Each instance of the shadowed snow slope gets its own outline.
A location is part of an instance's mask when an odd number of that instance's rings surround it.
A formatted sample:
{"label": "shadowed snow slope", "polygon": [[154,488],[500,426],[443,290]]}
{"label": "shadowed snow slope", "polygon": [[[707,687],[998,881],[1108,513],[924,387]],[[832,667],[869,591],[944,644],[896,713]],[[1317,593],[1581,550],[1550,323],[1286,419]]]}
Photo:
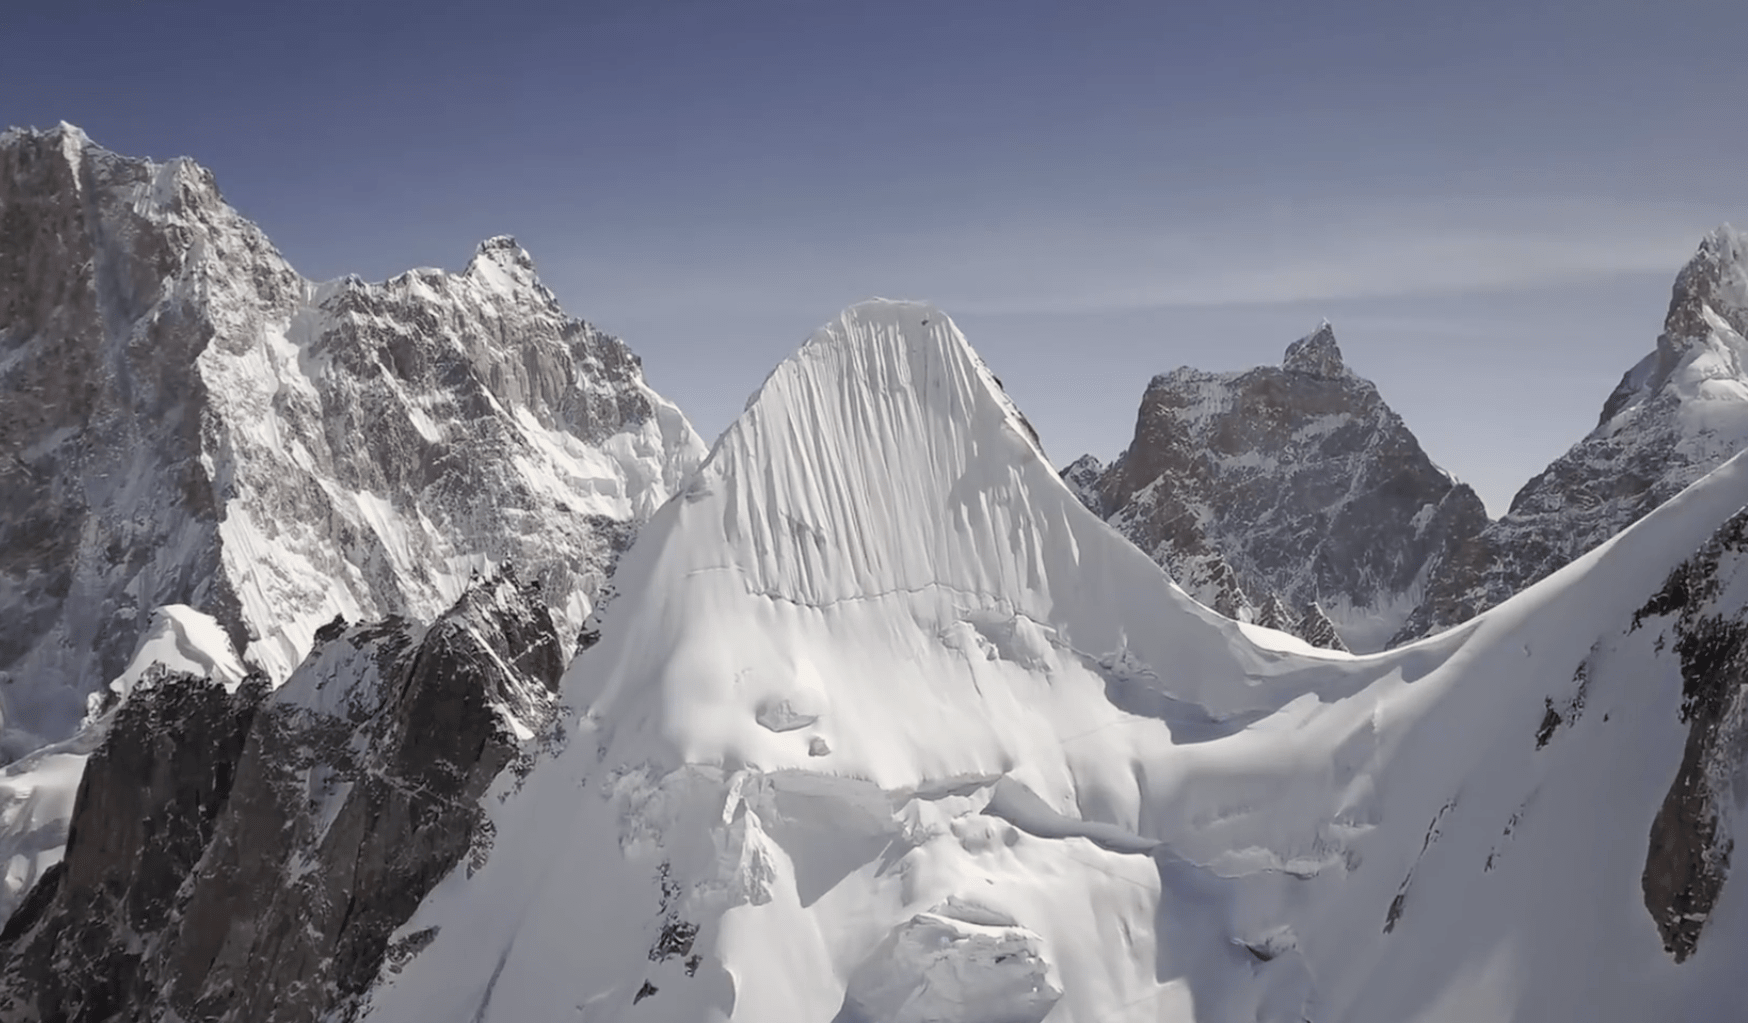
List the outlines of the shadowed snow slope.
{"label": "shadowed snow slope", "polygon": [[925,305],[873,301],[847,310],[772,374],[688,485],[640,534],[588,628],[600,637],[566,673],[570,742],[523,778],[501,777],[487,803],[497,840],[485,864],[443,880],[400,934],[418,952],[387,967],[365,1011],[370,1021],[665,1020],[819,1021],[1405,1020],[1682,1018],[1733,992],[1732,963],[1748,944],[1748,913],[1727,883],[1686,963],[1667,954],[1640,887],[1650,829],[1684,754],[1681,665],[1652,620],[1628,630],[1659,582],[1748,499],[1748,466],[1734,460],[1614,540],[1494,611],[1431,640],[1364,658],[1313,650],[1283,634],[1222,619],[1189,599],[1150,560],[1083,508],[1042,457],[1021,417],[945,315]]}

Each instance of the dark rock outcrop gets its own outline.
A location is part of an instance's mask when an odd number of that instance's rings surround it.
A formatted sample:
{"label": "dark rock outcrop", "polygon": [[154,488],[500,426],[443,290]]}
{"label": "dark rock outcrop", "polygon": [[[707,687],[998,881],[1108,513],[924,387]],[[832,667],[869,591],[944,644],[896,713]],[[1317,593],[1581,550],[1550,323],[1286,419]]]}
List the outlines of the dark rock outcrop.
{"label": "dark rock outcrop", "polygon": [[141,1008],[156,1001],[151,946],[174,925],[180,888],[207,848],[229,799],[253,720],[267,691],[265,680],[254,675],[232,693],[205,678],[158,671],[143,679],[115,715],[104,742],[88,761],[81,783],[63,862],[45,873],[0,932],[0,956],[7,963],[0,978],[0,1019],[121,1020],[137,1018]]}
{"label": "dark rock outcrop", "polygon": [[1673,571],[1661,590],[1634,615],[1634,630],[1651,620],[1668,619],[1656,646],[1659,656],[1679,656],[1683,686],[1680,716],[1689,729],[1681,764],[1651,827],[1642,882],[1643,899],[1670,953],[1678,963],[1693,954],[1730,871],[1733,849],[1729,829],[1722,825],[1723,815],[1742,798],[1734,789],[1748,759],[1748,609],[1740,598],[1740,578],[1748,569],[1748,509],[1730,518],[1697,554]]}
{"label": "dark rock outcrop", "polygon": [[[537,597],[538,586],[502,577],[475,585],[428,629],[398,618],[348,629],[319,647],[283,687],[261,703],[262,683],[250,683],[234,697],[203,681],[157,688],[126,701],[85,778],[63,867],[39,882],[6,930],[0,1019],[300,1021],[346,1017],[391,954],[391,938],[439,879],[487,855],[491,828],[479,801],[500,772],[532,754],[529,743],[551,733],[555,693],[566,656],[551,615]],[[138,778],[155,779],[142,794]]]}
{"label": "dark rock outcrop", "polygon": [[1344,652],[1348,650],[1334,624],[1325,613],[1320,605],[1314,601],[1291,630],[1311,645]]}

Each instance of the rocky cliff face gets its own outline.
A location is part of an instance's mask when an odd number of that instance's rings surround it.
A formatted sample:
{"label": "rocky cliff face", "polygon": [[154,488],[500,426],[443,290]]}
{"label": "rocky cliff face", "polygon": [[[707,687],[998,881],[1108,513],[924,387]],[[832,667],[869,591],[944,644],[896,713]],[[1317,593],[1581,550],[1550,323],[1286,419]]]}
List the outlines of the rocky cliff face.
{"label": "rocky cliff face", "polygon": [[1748,795],[1743,772],[1748,764],[1748,609],[1740,582],[1748,568],[1748,510],[1730,518],[1700,551],[1672,573],[1662,588],[1634,617],[1633,630],[1648,626],[1656,634],[1656,656],[1679,658],[1683,686],[1680,718],[1687,728],[1687,740],[1678,772],[1652,824],[1642,882],[1643,898],[1668,951],[1678,963],[1693,954],[1730,871],[1733,849],[1729,817]]}
{"label": "rocky cliff face", "polygon": [[1439,631],[1479,613],[1543,578],[1627,527],[1748,445],[1748,260],[1748,238],[1726,225],[1712,232],[1676,279],[1663,330],[1653,351],[1626,373],[1605,402],[1596,429],[1518,491],[1507,514],[1463,546],[1442,555],[1429,574],[1425,598],[1396,638],[1398,642]]}
{"label": "rocky cliff face", "polygon": [[1255,621],[1274,600],[1284,604],[1270,615],[1319,645],[1377,649],[1393,634],[1417,601],[1423,572],[1431,561],[1455,560],[1488,519],[1474,492],[1436,466],[1372,384],[1347,369],[1328,323],[1288,347],[1282,365],[1234,373],[1210,373],[1184,368],[1153,379],[1144,394],[1132,444],[1108,469],[1084,458],[1064,472],[1086,504],[1161,563],[1192,596],[1230,617]]}
{"label": "rocky cliff face", "polygon": [[0,1019],[312,1021],[348,1008],[379,974],[431,936],[392,937],[438,880],[490,845],[480,800],[496,777],[552,734],[554,695],[565,656],[554,620],[538,597],[540,586],[502,577],[476,583],[428,629],[400,618],[354,628],[337,621],[323,629],[309,660],[271,697],[261,675],[234,689],[191,676],[158,672],[122,703],[81,787],[65,858],[33,890],[0,937],[6,965],[0,977]]}
{"label": "rocky cliff face", "polygon": [[153,671],[118,712],[106,739],[86,764],[68,837],[69,855],[43,875],[1,930],[0,1020],[120,1020],[140,1018],[140,1008],[156,1001],[150,970],[151,950],[173,924],[178,891],[207,846],[235,781],[237,764],[267,684],[257,675],[233,690],[204,677]]}
{"label": "rocky cliff face", "polygon": [[1677,279],[1657,348],[1626,373],[1604,404],[1596,429],[1518,491],[1506,516],[1491,522],[1473,492],[1436,468],[1370,385],[1347,371],[1328,325],[1290,347],[1283,365],[1227,375],[1180,369],[1149,384],[1130,448],[1108,468],[1087,455],[1063,470],[1064,479],[1087,504],[1150,553],[1194,596],[1227,616],[1283,627],[1306,638],[1340,636],[1361,651],[1392,645],[1449,628],[1508,598],[1610,538],[1748,445],[1748,238],[1726,225],[1709,234]]}
{"label": "rocky cliff face", "polygon": [[223,202],[211,173],[185,159],[162,164],[114,155],[66,125],[52,131],[0,134],[0,617],[0,706],[6,759],[70,733],[85,711],[85,697],[116,676],[157,606],[186,603],[218,618],[248,662],[279,682],[299,663],[322,622],[400,616],[428,622],[460,595],[471,573],[511,562],[543,585],[568,645],[587,614],[612,556],[704,452],[682,414],[644,385],[637,359],[623,343],[566,314],[536,277],[530,258],[507,237],[486,241],[463,273],[419,269],[377,285],[350,278],[318,285],[292,271],[259,230]]}

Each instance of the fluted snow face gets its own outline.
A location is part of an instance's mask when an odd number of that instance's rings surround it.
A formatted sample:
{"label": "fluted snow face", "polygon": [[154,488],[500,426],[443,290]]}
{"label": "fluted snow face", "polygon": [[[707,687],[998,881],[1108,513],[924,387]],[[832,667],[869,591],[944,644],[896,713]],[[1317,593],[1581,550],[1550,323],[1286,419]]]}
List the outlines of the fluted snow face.
{"label": "fluted snow face", "polygon": [[[725,433],[686,498],[692,502],[711,492],[724,507],[723,541],[747,556],[741,564],[755,590],[814,605],[874,594],[949,584],[990,592],[1039,584],[1051,546],[1039,537],[1055,524],[1008,518],[1033,512],[1030,502],[1004,499],[1042,487],[1058,498],[1063,490],[1048,472],[1039,477],[1037,447],[1011,404],[944,314],[924,304],[872,303],[853,308],[825,328],[768,379],[740,419]],[[922,507],[943,509],[940,518],[918,522],[913,512]]]}
{"label": "fluted snow face", "polygon": [[8,132],[0,142],[0,453],[0,610],[10,622],[0,642],[6,728],[14,752],[68,732],[83,712],[83,697],[116,675],[155,607],[187,603],[219,619],[247,661],[283,680],[308,648],[313,630],[339,613],[352,620],[397,613],[427,621],[457,597],[473,572],[512,562],[523,577],[541,579],[570,636],[581,626],[614,555],[704,453],[683,415],[644,385],[637,361],[623,343],[565,314],[512,240],[489,240],[463,274],[418,270],[383,283],[310,283],[293,271],[255,227],[224,203],[209,172],[184,159],[162,164],[112,155],[66,125],[49,133]]}

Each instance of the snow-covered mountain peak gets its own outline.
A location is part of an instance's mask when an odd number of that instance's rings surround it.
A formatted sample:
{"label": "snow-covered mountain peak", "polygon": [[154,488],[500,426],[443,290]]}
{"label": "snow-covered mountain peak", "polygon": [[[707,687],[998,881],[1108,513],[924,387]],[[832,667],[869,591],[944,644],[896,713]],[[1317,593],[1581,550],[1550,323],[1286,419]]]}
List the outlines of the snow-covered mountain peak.
{"label": "snow-covered mountain peak", "polygon": [[[746,556],[742,564],[753,589],[809,605],[948,582],[992,593],[1024,573],[1025,552],[1010,550],[1005,557],[967,547],[969,526],[1025,504],[1011,500],[1003,510],[974,505],[984,484],[1063,489],[1039,451],[1029,425],[947,315],[927,304],[876,300],[850,307],[814,334],[802,348],[769,376],[739,419],[722,435],[689,497],[717,491],[724,502],[723,541]],[[952,509],[950,517],[933,521],[927,536],[909,532],[907,521],[916,507]],[[1017,521],[1013,537],[1027,535]]]}
{"label": "snow-covered mountain peak", "polygon": [[1347,371],[1331,324],[1325,318],[1315,331],[1289,344],[1285,352],[1282,365],[1285,370],[1321,377],[1330,378],[1346,375]]}
{"label": "snow-covered mountain peak", "polygon": [[[1226,1020],[1531,1018],[1601,984],[1625,1020],[1666,999],[1681,1014],[1681,982],[1667,970],[1600,974],[1568,951],[1573,917],[1621,963],[1665,963],[1638,887],[1648,821],[1679,758],[1678,680],[1640,685],[1650,634],[1613,662],[1595,652],[1625,629],[1644,587],[1742,502],[1743,466],[1722,472],[1555,579],[1460,631],[1368,658],[1312,650],[1279,632],[1223,620],[1195,604],[1057,482],[956,330],[932,308],[885,304],[847,310],[773,373],[679,498],[664,505],[619,565],[616,598],[594,616],[599,638],[567,670],[559,702],[575,711],[568,743],[487,804],[494,844],[480,869],[453,872],[396,933],[418,950],[380,977],[363,1016],[381,1023],[461,1016],[489,1022],[556,1017],[584,1004],[593,1020],[1108,1020],[1147,1004],[1151,1018]],[[1443,1017],[1416,1011],[1520,931],[1532,966],[1464,988]],[[1703,940],[1734,954],[1742,925],[1723,918]],[[1621,750],[1655,750],[1655,769]],[[1626,1001],[1647,975],[1661,986]]]}
{"label": "snow-covered mountain peak", "polygon": [[[621,595],[596,617],[601,644],[576,661],[569,699],[595,719],[648,724],[639,756],[658,761],[756,764],[765,770],[822,768],[901,786],[968,773],[999,773],[1034,739],[1054,748],[1056,727],[1037,718],[1040,680],[1064,672],[1101,687],[1099,662],[1207,664],[1181,698],[1235,713],[1272,700],[1265,685],[1231,687],[1234,661],[1251,665],[1258,653],[1237,631],[1172,586],[1158,567],[1084,508],[1038,451],[1021,416],[949,317],[930,305],[879,301],[846,309],[775,370],[677,499],[658,512],[619,565],[614,585]],[[903,621],[898,643],[930,667],[895,679],[889,651],[863,646],[864,627],[889,638],[882,621]],[[940,720],[970,722],[976,741],[921,739],[918,706]],[[770,621],[769,631],[727,625],[746,612]],[[1164,604],[1182,611],[1169,625],[1140,609]],[[966,665],[999,664],[979,685]]]}
{"label": "snow-covered mountain peak", "polygon": [[1660,346],[1679,348],[1695,339],[1706,337],[1718,327],[1714,320],[1721,320],[1738,335],[1748,334],[1748,237],[1727,223],[1706,234],[1695,255],[1677,276]]}
{"label": "snow-covered mountain peak", "polygon": [[0,133],[0,151],[8,154],[7,160],[22,168],[49,153],[58,153],[68,170],[67,191],[80,196],[88,186],[111,187],[125,183],[137,216],[158,223],[186,218],[242,220],[225,205],[212,171],[186,156],[160,161],[122,156],[95,142],[77,126],[64,121],[50,129],[12,128]]}
{"label": "snow-covered mountain peak", "polygon": [[[1724,399],[1732,407],[1748,401],[1748,389],[1742,388],[1743,364],[1748,352],[1748,238],[1726,223],[1709,233],[1675,279],[1663,330],[1653,351],[1626,373],[1603,407],[1597,427],[1611,434],[1643,418],[1642,409],[1660,396],[1665,404],[1684,404],[1693,399]],[[1716,433],[1720,424],[1708,422],[1692,424],[1696,433]]]}
{"label": "snow-covered mountain peak", "polygon": [[352,622],[393,613],[428,622],[457,598],[472,573],[510,565],[544,584],[567,644],[588,613],[617,551],[705,454],[681,412],[643,383],[640,361],[623,342],[568,314],[536,279],[532,261],[510,237],[488,240],[463,273],[415,270],[376,285],[351,276],[319,285],[296,273],[258,228],[225,203],[210,172],[188,158],[161,163],[113,154],[66,127],[0,136],[0,367],[0,492],[16,499],[0,517],[0,608],[20,625],[0,645],[0,669],[31,680],[0,695],[3,730],[56,739],[78,724],[88,695],[117,676],[156,606],[185,604],[220,621],[245,662],[282,681],[308,651],[315,630],[339,614]]}
{"label": "snow-covered mountain peak", "polygon": [[1710,231],[1675,279],[1663,330],[1651,351],[1626,372],[1604,403],[1595,429],[1518,490],[1505,517],[1490,525],[1465,552],[1429,572],[1424,599],[1396,639],[1429,634],[1493,605],[1614,535],[1748,446],[1748,238],[1727,224]]}
{"label": "snow-covered mountain peak", "polygon": [[467,276],[479,276],[494,270],[532,279],[535,274],[535,262],[527,250],[516,243],[516,239],[508,234],[496,234],[487,240],[482,241],[474,251],[474,259],[467,264]]}
{"label": "snow-covered mountain peak", "polygon": [[519,288],[535,289],[544,296],[551,296],[539,282],[532,257],[512,236],[501,235],[486,239],[479,244],[475,254],[464,272],[467,277],[500,289]]}
{"label": "snow-covered mountain peak", "polygon": [[1187,367],[1153,378],[1143,394],[1131,443],[1109,467],[1077,461],[1068,482],[1088,506],[1161,564],[1186,591],[1224,615],[1248,622],[1278,595],[1295,627],[1323,637],[1333,621],[1348,649],[1378,650],[1400,625],[1414,603],[1421,570],[1439,552],[1479,529],[1486,521],[1484,505],[1428,459],[1415,437],[1369,381],[1346,368],[1332,326],[1324,319],[1314,331],[1287,346],[1282,365],[1216,374]]}
{"label": "snow-covered mountain peak", "polygon": [[20,126],[0,130],[0,146],[17,145],[26,140],[44,140],[64,147],[70,154],[92,144],[84,131],[76,125],[63,120],[47,130]]}
{"label": "snow-covered mountain peak", "polygon": [[76,168],[84,150],[90,141],[88,137],[80,128],[62,120],[51,133],[58,137],[62,153],[70,165]]}

